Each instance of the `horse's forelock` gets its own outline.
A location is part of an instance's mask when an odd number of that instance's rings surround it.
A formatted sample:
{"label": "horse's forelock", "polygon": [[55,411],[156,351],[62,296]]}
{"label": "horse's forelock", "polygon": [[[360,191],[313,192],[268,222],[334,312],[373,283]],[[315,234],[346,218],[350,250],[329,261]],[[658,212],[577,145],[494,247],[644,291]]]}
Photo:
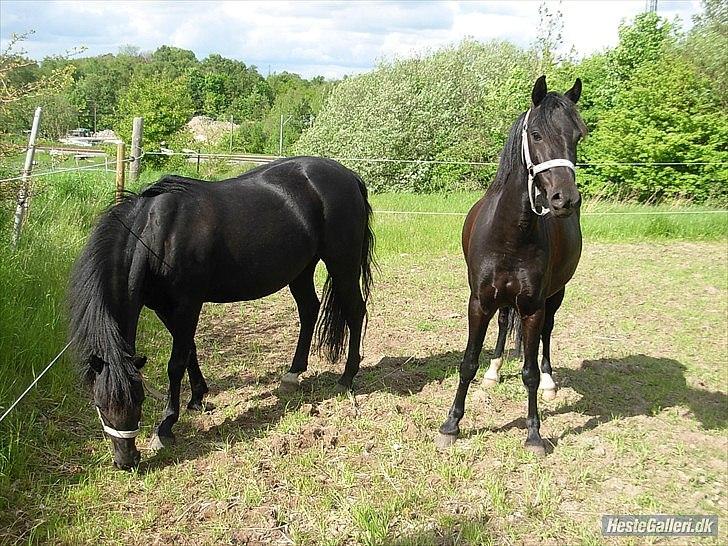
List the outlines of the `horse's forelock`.
{"label": "horse's forelock", "polygon": [[574,103],[569,99],[563,95],[553,92],[549,92],[544,98],[539,107],[533,114],[533,118],[534,123],[538,123],[546,138],[557,136],[557,113],[563,112],[568,120],[577,127],[582,137],[586,135],[588,131]]}
{"label": "horse's forelock", "polygon": [[134,383],[141,383],[141,377],[140,373],[133,364],[132,359],[124,359],[122,365],[105,365],[101,373],[96,376],[95,385],[96,395],[110,407],[117,408],[125,408],[139,404],[143,402],[138,393],[143,392],[138,388],[134,389]]}

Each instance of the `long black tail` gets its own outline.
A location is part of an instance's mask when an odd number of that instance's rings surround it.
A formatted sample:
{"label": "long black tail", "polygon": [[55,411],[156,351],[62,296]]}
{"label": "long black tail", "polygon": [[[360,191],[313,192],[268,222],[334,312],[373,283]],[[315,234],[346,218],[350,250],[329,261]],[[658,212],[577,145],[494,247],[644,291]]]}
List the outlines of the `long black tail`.
{"label": "long black tail", "polygon": [[106,381],[119,385],[128,384],[123,379],[133,372],[133,349],[123,337],[118,318],[119,314],[128,311],[128,303],[122,294],[127,294],[130,259],[125,259],[128,232],[121,223],[121,217],[128,216],[132,211],[132,201],[128,200],[108,210],[97,223],[75,265],[71,276],[68,297],[70,319],[69,336],[73,342],[83,368],[82,372],[87,380],[106,368]]}
{"label": "long black tail", "polygon": [[[337,362],[344,353],[347,340],[347,326],[343,308],[337,294],[336,283],[332,276],[328,275],[323,288],[322,307],[322,312],[319,318],[316,331],[317,347],[319,352],[324,352],[331,362]],[[367,312],[366,308],[373,283],[373,270],[377,268],[374,255],[375,243],[375,237],[372,227],[372,209],[368,199],[368,191],[363,181],[357,175],[356,177],[365,206],[365,236],[362,244],[360,266],[360,277],[365,317]]]}
{"label": "long black tail", "polygon": [[514,358],[520,358],[522,353],[522,326],[520,318],[513,307],[509,307],[504,309],[507,314],[507,330],[506,340],[512,339],[514,344]]}

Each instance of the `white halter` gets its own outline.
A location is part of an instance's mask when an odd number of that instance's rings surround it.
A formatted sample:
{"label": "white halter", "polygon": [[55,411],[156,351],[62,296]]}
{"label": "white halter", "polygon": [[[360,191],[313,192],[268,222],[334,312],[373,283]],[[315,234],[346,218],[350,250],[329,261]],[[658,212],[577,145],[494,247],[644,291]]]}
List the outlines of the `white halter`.
{"label": "white halter", "polygon": [[529,109],[525,115],[522,132],[522,149],[523,157],[528,173],[528,193],[532,211],[537,215],[542,216],[550,212],[550,209],[542,206],[540,212],[536,210],[535,199],[541,192],[533,183],[535,175],[543,171],[556,167],[567,167],[575,172],[575,167],[573,163],[566,159],[553,159],[534,165],[531,159],[528,141],[528,121],[531,109]]}
{"label": "white halter", "polygon": [[104,431],[109,435],[121,439],[131,439],[135,438],[139,435],[140,431],[140,422],[135,430],[125,431],[119,431],[109,426],[105,423],[102,415],[100,410],[98,406],[95,406]]}

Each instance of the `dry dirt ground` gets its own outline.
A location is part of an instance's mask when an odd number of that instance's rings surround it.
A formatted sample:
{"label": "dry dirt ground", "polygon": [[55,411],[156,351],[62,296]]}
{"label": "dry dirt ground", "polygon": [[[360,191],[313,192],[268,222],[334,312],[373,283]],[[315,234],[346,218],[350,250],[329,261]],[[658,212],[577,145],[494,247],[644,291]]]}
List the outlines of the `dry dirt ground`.
{"label": "dry dirt ground", "polygon": [[[54,543],[115,542],[130,544],[596,544],[611,542],[600,534],[601,514],[640,513],[718,514],[720,536],[700,543],[725,543],[728,509],[727,257],[725,245],[710,243],[588,244],[556,321],[552,353],[559,393],[554,402],[540,402],[548,455],[541,460],[523,451],[525,398],[518,362],[507,363],[501,384],[486,392],[478,380],[471,388],[460,441],[448,451],[438,453],[432,440],[452,401],[466,333],[465,305],[467,294],[464,265],[459,255],[435,256],[396,255],[384,261],[373,293],[361,372],[356,379],[354,396],[335,394],[335,382],[343,368],[313,356],[299,392],[281,392],[278,381],[290,362],[298,332],[295,305],[287,290],[258,302],[206,306],[198,332],[198,351],[214,408],[204,414],[185,413],[176,427],[177,444],[165,453],[146,455],[140,470],[129,475],[111,470],[109,448],[90,420],[86,448],[97,455],[97,467],[85,470],[59,501],[50,501],[37,517],[55,518]],[[146,373],[155,385],[166,388],[163,365],[169,350],[169,337],[145,318],[141,347],[152,357]],[[142,442],[146,441],[163,405],[148,398]],[[688,539],[610,539],[617,544],[687,544]],[[497,330],[492,322],[481,363],[490,356]]]}

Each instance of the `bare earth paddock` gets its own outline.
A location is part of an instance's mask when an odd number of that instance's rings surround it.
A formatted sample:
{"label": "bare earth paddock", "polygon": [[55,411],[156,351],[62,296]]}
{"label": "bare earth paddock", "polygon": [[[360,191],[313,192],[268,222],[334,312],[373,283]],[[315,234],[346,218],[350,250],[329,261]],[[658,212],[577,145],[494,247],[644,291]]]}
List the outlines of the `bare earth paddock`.
{"label": "bare earth paddock", "polygon": [[[432,441],[454,396],[458,365],[465,345],[467,289],[464,264],[460,254],[392,254],[383,259],[373,295],[362,366],[353,396],[335,394],[335,383],[342,368],[314,357],[299,392],[283,393],[277,387],[293,353],[297,332],[296,310],[288,290],[259,302],[205,306],[197,338],[199,356],[215,408],[204,414],[184,413],[176,429],[178,445],[155,457],[145,454],[141,469],[128,475],[111,469],[109,447],[90,411],[48,426],[49,441],[65,438],[67,454],[47,458],[53,473],[67,476],[65,488],[48,487],[44,499],[36,491],[10,515],[4,539],[58,543],[191,544],[629,544],[686,544],[686,539],[604,539],[599,530],[601,514],[718,514],[720,536],[699,543],[725,544],[728,527],[728,448],[726,243],[651,242],[630,244],[587,243],[578,272],[567,288],[565,303],[557,317],[552,353],[559,393],[554,402],[541,402],[542,432],[550,451],[541,461],[522,450],[526,398],[517,362],[507,363],[501,384],[487,392],[476,382],[468,399],[462,439],[448,452],[437,452]],[[143,322],[140,352],[150,356],[146,374],[157,387],[166,387],[165,366],[170,341],[148,314]],[[147,398],[141,444],[145,443],[162,410],[162,403]],[[494,346],[496,321],[488,331],[482,364]],[[75,463],[91,455],[95,463],[85,469]]]}

